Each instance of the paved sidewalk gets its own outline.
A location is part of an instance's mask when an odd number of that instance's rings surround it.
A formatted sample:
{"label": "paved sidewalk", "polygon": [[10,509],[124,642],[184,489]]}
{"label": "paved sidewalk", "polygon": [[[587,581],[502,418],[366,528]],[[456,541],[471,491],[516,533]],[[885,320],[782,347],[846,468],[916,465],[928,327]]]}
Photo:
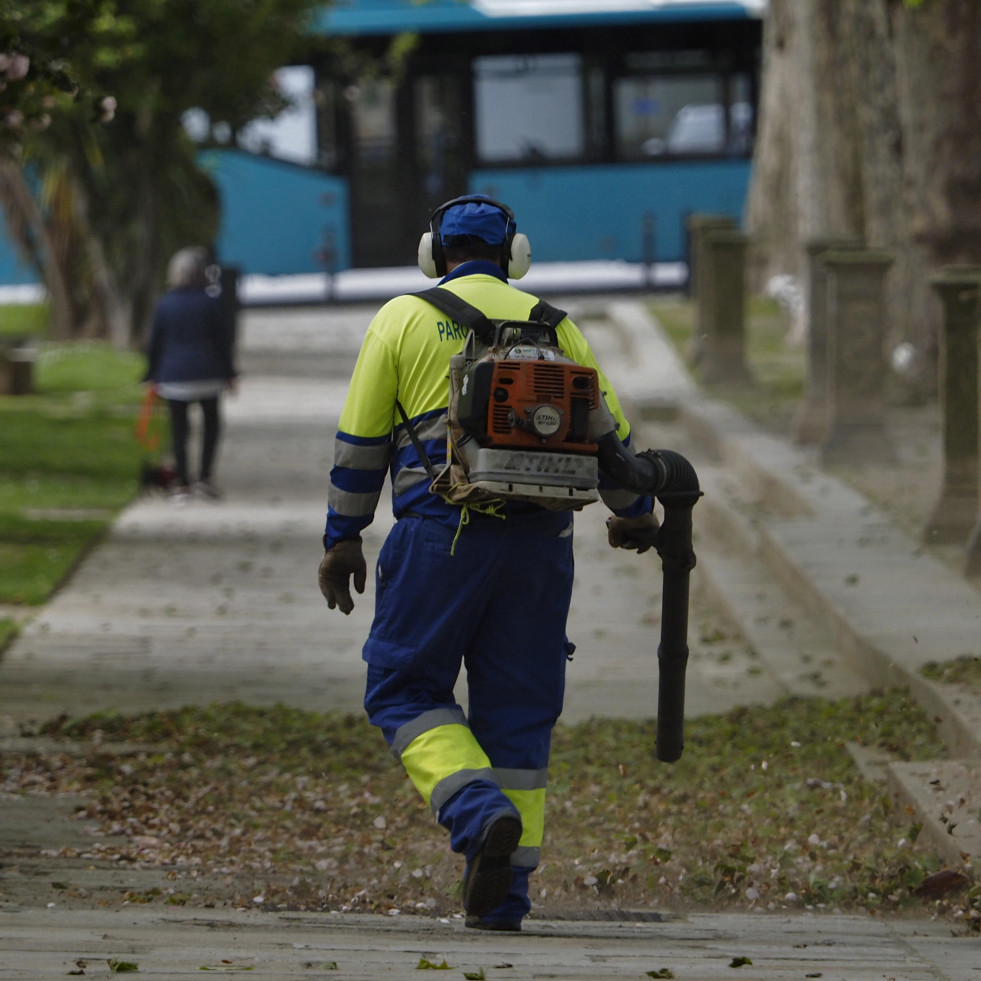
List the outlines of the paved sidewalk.
{"label": "paved sidewalk", "polygon": [[108,960],[136,965],[136,976],[179,980],[202,977],[202,972],[247,973],[251,978],[356,981],[422,977],[417,971],[443,968],[448,978],[477,977],[507,981],[610,981],[617,979],[674,978],[680,981],[793,981],[811,978],[847,981],[973,981],[981,976],[980,941],[952,940],[946,924],[836,915],[694,914],[653,923],[551,922],[533,925],[519,935],[485,934],[465,929],[459,921],[363,915],[265,914],[252,912],[135,908],[69,913],[43,910],[0,915],[0,979],[51,981],[82,970],[87,978],[109,977]]}
{"label": "paved sidewalk", "polygon": [[[110,534],[0,660],[0,734],[15,741],[20,722],[110,707],[125,711],[231,699],[361,713],[362,647],[372,608],[371,584],[350,618],[328,612],[315,585],[332,438],[347,379],[373,305],[287,311],[249,310],[242,316],[242,394],[227,401],[227,429],[218,476],[228,495],[219,506],[198,500],[180,510],[151,495],[128,507]],[[105,976],[109,957],[138,964],[140,974],[176,979],[209,970],[248,970],[256,977],[402,978],[426,963],[491,978],[730,978],[740,963],[739,978],[981,979],[981,940],[950,937],[950,923],[830,915],[696,914],[642,923],[533,921],[520,937],[491,936],[464,930],[458,920],[139,908],[80,910],[0,908],[0,978],[62,978],[84,960],[86,976]],[[616,320],[592,323],[591,341],[622,396],[636,405],[679,407],[685,432],[700,432],[727,469],[790,495],[789,519],[750,529],[752,548],[784,556],[787,580],[800,580],[804,602],[832,609],[841,657],[827,669],[833,685],[869,684],[863,672],[907,681],[924,661],[977,648],[981,605],[969,587],[925,556],[908,580],[910,543],[862,499],[825,474],[816,479],[807,456],[759,434],[701,395],[635,303],[594,297],[581,303],[584,323],[593,309],[611,309]],[[655,715],[658,563],[606,547],[600,507],[577,517],[577,600],[570,634],[581,646],[570,672],[566,721],[603,715],[645,718]],[[688,691],[689,715],[776,698],[792,684],[778,665],[750,673],[743,663],[701,657],[694,635]],[[909,591],[918,583],[929,586],[944,618],[913,617]],[[955,713],[945,692],[924,688],[943,712],[966,714],[962,743],[969,744],[975,702],[964,696]],[[687,438],[676,423],[645,422],[642,442],[664,445]],[[385,501],[365,542],[370,563],[391,520]],[[841,575],[853,560],[877,586],[860,597]],[[903,601],[882,606],[872,599],[888,588]],[[714,487],[697,513],[709,521]],[[967,800],[978,787],[969,771]]]}
{"label": "paved sidewalk", "polygon": [[[360,654],[373,609],[373,576],[349,618],[328,610],[316,585],[334,430],[353,363],[373,306],[347,306],[326,309],[246,310],[241,321],[241,394],[226,400],[226,428],[217,475],[227,497],[217,505],[202,500],[177,510],[163,496],[147,495],[124,511],[105,542],[87,558],[66,587],[31,621],[0,662],[0,735],[16,732],[20,721],[113,708],[129,711],[235,699],[261,704],[281,702],[309,709],[361,712],[363,665]],[[580,647],[571,669],[564,721],[577,722],[592,715],[649,718],[656,714],[660,567],[653,552],[641,557],[607,547],[604,509],[595,506],[577,516],[577,581],[569,635]],[[688,687],[688,713],[718,712],[737,704],[769,701],[786,691],[772,673],[751,672],[744,654],[736,650],[729,661],[702,655],[695,638]],[[679,376],[665,370],[663,381],[651,377],[648,360],[639,361],[628,333],[597,320],[592,340],[628,401],[653,388],[662,397],[674,397]],[[370,567],[392,521],[386,496],[364,538]],[[590,300],[583,311],[606,309],[601,300]]]}

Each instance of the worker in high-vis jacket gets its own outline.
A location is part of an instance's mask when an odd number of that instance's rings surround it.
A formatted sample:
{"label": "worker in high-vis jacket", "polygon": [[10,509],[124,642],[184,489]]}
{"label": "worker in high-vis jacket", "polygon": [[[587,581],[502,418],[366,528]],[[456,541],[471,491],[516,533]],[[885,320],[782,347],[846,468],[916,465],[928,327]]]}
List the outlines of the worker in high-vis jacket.
{"label": "worker in high-vis jacket", "polygon": [[[386,474],[390,473],[395,521],[377,560],[375,614],[362,654],[367,666],[365,710],[450,838],[450,848],[465,857],[462,898],[468,927],[517,931],[531,908],[528,877],[538,864],[544,829],[546,787],[551,735],[563,705],[566,665],[573,649],[565,634],[573,583],[573,513],[510,500],[494,513],[450,503],[431,490],[431,466],[441,467],[447,458],[448,368],[451,355],[461,352],[466,332],[423,298],[403,294],[386,303],[370,323],[354,370],[336,436],[319,584],[329,607],[348,615],[353,607],[350,583],[362,594],[367,574],[361,535],[373,519]],[[530,265],[530,249],[509,208],[482,195],[454,199],[435,211],[418,249],[422,270],[491,318],[527,319],[538,298],[510,286]],[[601,483],[602,501],[613,513],[608,523],[610,545],[635,549],[634,533],[656,528],[651,498]],[[572,361],[598,369],[586,339],[567,317],[556,329],[560,348]],[[630,429],[607,379],[599,372],[600,385],[622,441],[628,444]],[[465,713],[453,695],[462,664],[467,671],[468,707]]]}

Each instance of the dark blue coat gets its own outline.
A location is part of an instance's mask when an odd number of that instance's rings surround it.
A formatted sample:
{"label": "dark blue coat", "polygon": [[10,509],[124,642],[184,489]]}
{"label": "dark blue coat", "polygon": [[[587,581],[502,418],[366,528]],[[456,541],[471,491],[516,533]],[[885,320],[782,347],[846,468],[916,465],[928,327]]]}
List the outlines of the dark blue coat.
{"label": "dark blue coat", "polygon": [[176,382],[218,379],[229,381],[236,376],[233,362],[234,322],[220,301],[201,289],[175,289],[162,295],[156,304],[147,347],[148,367],[145,380],[156,382]]}

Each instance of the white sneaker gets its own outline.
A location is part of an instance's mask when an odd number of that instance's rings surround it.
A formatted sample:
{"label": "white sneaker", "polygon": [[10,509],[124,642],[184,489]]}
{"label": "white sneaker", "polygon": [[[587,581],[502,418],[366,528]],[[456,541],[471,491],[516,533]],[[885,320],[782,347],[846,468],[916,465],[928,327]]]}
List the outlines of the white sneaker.
{"label": "white sneaker", "polygon": [[195,494],[212,501],[216,501],[222,498],[222,493],[214,484],[209,481],[198,481],[194,486],[194,490]]}
{"label": "white sneaker", "polygon": [[191,502],[192,498],[191,489],[185,486],[180,486],[173,489],[170,493],[168,498],[169,502],[172,506],[182,508],[187,506]]}

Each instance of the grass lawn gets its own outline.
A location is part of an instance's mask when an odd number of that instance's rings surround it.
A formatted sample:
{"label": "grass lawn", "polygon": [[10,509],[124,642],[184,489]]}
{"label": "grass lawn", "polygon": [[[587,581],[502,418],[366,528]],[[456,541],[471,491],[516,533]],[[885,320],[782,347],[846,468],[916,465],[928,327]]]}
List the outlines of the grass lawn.
{"label": "grass lawn", "polygon": [[[141,452],[134,438],[134,422],[141,391],[142,358],[134,353],[116,351],[103,343],[42,344],[35,371],[38,395],[0,396],[0,604],[33,606],[45,602],[86,550],[105,531],[115,514],[135,496]],[[9,621],[0,623],[0,642],[13,631]]]}
{"label": "grass lawn", "polygon": [[[684,756],[670,766],[654,760],[654,723],[597,719],[555,730],[543,864],[534,877],[536,907],[546,915],[614,908],[828,910],[949,914],[976,931],[980,889],[936,897],[930,878],[942,865],[910,816],[898,810],[885,788],[864,780],[845,746],[852,741],[901,759],[932,759],[943,752],[932,722],[900,691],[833,701],[797,698],[688,721]],[[226,904],[248,906],[261,894],[264,909],[357,909],[441,914],[459,907],[460,860],[376,732],[361,718],[231,704],[136,715],[109,713],[82,719],[56,719],[42,728],[44,748],[22,754],[0,753],[9,791],[82,794],[82,814],[113,838],[93,839],[90,859],[175,869],[170,892],[115,900],[206,905],[218,894]]]}
{"label": "grass lawn", "polygon": [[[788,342],[789,321],[787,313],[773,300],[758,298],[750,301],[747,309],[745,339],[745,362],[754,381],[754,385],[704,385],[709,392],[725,400],[762,427],[784,434],[788,432],[792,416],[803,396],[806,373],[806,346]],[[686,362],[692,347],[695,307],[691,301],[678,298],[655,299],[649,306]],[[697,365],[692,372],[698,378]]]}
{"label": "grass lawn", "polygon": [[0,306],[0,342],[8,338],[18,339],[32,337],[43,337],[47,331],[48,321],[48,311],[45,304],[5,304]]}

